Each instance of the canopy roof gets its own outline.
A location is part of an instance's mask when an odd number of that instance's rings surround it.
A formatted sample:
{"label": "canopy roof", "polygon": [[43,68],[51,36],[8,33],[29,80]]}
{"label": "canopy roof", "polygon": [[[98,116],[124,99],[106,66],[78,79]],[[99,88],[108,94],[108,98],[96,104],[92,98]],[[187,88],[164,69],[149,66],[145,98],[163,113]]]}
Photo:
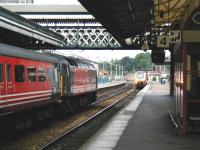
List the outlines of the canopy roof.
{"label": "canopy roof", "polygon": [[11,12],[1,7],[0,8],[0,35],[1,33],[0,43],[3,43],[20,47],[26,48],[37,49],[56,48],[60,48],[64,46],[64,36],[49,30],[48,29],[37,24],[14,13]]}
{"label": "canopy roof", "polygon": [[[200,6],[200,0],[91,0],[93,1],[85,0],[78,0],[91,14],[93,14],[96,19],[101,22],[104,27],[108,29],[108,30],[119,42],[123,47],[129,47],[136,49],[141,48],[144,41],[148,41],[150,48],[155,47],[156,43],[156,36],[160,34],[161,32],[165,34],[170,30],[177,30],[184,29],[187,24],[188,20],[191,20],[191,14],[195,12],[193,11]],[[128,37],[132,37],[134,44],[130,46],[126,45],[125,39],[130,38]]]}
{"label": "canopy roof", "polygon": [[88,11],[95,16],[96,19],[102,23],[104,27],[108,29],[111,34],[119,41],[121,45],[126,46],[125,41],[126,38],[133,37],[137,35],[143,35],[146,31],[150,30],[151,25],[152,13],[153,1],[151,0],[94,0],[90,1],[86,0],[79,0],[82,5],[87,8]]}

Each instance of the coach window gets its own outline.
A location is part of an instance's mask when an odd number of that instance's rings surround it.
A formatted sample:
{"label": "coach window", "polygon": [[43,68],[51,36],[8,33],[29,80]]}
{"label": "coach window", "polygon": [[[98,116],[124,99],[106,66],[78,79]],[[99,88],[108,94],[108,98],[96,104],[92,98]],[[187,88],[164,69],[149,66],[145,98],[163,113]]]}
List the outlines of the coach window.
{"label": "coach window", "polygon": [[11,64],[7,64],[7,81],[10,82],[11,80]]}
{"label": "coach window", "polygon": [[0,64],[0,82],[4,81],[3,80],[3,64]]}
{"label": "coach window", "polygon": [[32,82],[36,82],[36,68],[34,67],[29,67],[27,68],[28,76],[28,81]]}
{"label": "coach window", "polygon": [[46,73],[44,68],[39,68],[38,70],[38,74],[39,82],[45,82],[46,80]]}
{"label": "coach window", "polygon": [[25,81],[25,77],[24,79],[25,76],[24,73],[25,70],[23,65],[15,65],[15,81],[18,82],[24,82]]}

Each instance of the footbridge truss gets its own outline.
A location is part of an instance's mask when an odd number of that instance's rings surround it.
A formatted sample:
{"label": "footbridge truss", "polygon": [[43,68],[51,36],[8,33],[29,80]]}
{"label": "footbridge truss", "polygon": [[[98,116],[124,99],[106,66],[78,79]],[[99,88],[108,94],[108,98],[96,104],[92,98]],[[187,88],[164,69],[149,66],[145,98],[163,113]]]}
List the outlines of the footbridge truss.
{"label": "footbridge truss", "polygon": [[97,22],[93,16],[87,14],[81,15],[24,15],[26,14],[22,15],[22,16],[35,22],[40,25],[45,27],[51,30],[64,36],[65,38],[65,42],[64,40],[65,46],[62,48],[67,49],[119,49],[122,47],[121,46],[117,40],[98,22]]}

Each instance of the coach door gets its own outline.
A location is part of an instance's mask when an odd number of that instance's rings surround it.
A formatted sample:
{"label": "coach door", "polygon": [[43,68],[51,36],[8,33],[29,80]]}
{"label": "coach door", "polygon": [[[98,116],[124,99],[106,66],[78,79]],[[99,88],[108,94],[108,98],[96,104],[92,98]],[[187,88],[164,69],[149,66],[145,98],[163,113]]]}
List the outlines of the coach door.
{"label": "coach door", "polygon": [[10,64],[13,64],[13,58],[7,57],[5,57],[5,63],[6,61],[5,66],[5,72],[6,86],[7,90],[6,88],[6,94],[9,95],[14,93],[15,89],[15,87],[13,81],[13,70],[14,72],[13,67],[14,66]]}
{"label": "coach door", "polygon": [[4,101],[5,103],[6,95],[6,89],[5,74],[5,62],[4,64],[5,60],[5,57],[0,55],[0,107],[3,103]]}

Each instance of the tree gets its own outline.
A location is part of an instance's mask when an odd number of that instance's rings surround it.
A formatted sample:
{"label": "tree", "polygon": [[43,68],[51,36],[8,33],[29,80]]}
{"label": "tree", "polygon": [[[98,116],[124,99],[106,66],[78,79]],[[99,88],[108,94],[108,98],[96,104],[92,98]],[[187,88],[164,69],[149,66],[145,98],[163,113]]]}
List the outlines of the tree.
{"label": "tree", "polygon": [[133,71],[134,65],[135,67],[135,63],[134,59],[127,56],[125,57],[123,57],[120,61],[120,65],[125,67],[128,72],[129,72]]}
{"label": "tree", "polygon": [[151,57],[150,53],[148,52],[146,53],[141,53],[137,55],[136,56],[134,60],[135,60],[136,71],[137,70],[146,70],[152,66]]}
{"label": "tree", "polygon": [[129,56],[124,57],[120,60],[114,59],[116,60],[111,60],[110,62],[106,61],[98,63],[99,65],[99,71],[103,71],[103,69],[104,67],[104,71],[108,72],[109,74],[111,69],[110,67],[112,66],[112,68],[113,74],[116,70],[116,65],[119,66],[123,66],[124,71],[129,72],[131,72],[136,69],[137,70],[146,70],[150,68],[151,68],[152,64],[151,60],[151,56],[150,53],[146,52],[148,53],[141,53],[137,55],[136,56],[135,58],[127,57]]}

